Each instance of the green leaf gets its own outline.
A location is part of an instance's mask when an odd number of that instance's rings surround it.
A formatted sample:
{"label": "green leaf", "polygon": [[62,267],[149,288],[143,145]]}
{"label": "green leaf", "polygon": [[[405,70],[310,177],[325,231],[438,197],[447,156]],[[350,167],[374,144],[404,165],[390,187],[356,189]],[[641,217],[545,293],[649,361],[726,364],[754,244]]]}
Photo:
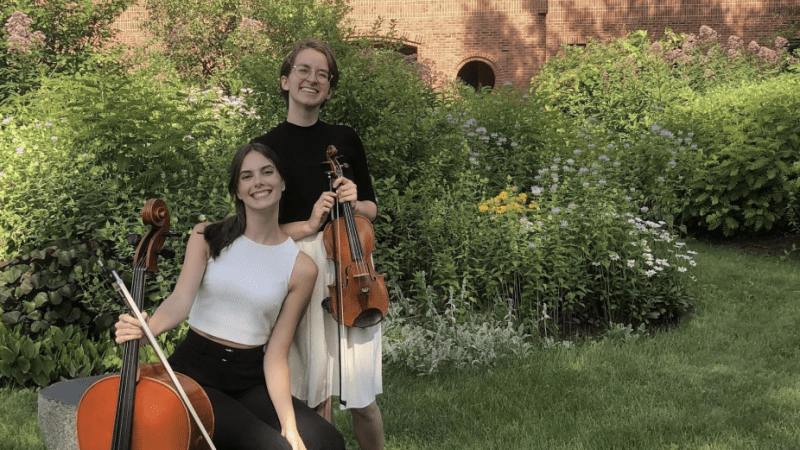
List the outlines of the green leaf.
{"label": "green leaf", "polygon": [[12,374],[13,370],[11,363],[6,361],[0,360],[0,374],[1,374],[5,377],[10,378]]}
{"label": "green leaf", "polygon": [[65,340],[65,336],[63,332],[60,328],[51,325],[50,331],[51,329],[53,343],[55,347],[61,347]]}
{"label": "green leaf", "polygon": [[36,308],[39,308],[49,301],[49,300],[48,296],[46,292],[39,292],[34,298],[34,303]]}
{"label": "green leaf", "polygon": [[29,375],[29,370],[30,372],[31,365],[30,361],[26,358],[22,356],[21,356],[16,360],[15,365],[19,371],[23,374]]}
{"label": "green leaf", "polygon": [[43,373],[37,373],[32,376],[32,379],[37,385],[41,387],[45,387],[49,385],[50,383],[50,377]]}
{"label": "green leaf", "polygon": [[10,312],[3,313],[2,318],[2,322],[6,324],[12,325],[18,323],[19,323],[20,319],[23,313],[19,311],[12,311]]}
{"label": "green leaf", "polygon": [[22,355],[26,358],[30,360],[36,356],[37,352],[34,342],[30,338],[26,336],[22,341],[21,350]]}
{"label": "green leaf", "polygon": [[7,347],[5,346],[0,346],[0,361],[12,362],[16,359],[17,355],[17,354]]}

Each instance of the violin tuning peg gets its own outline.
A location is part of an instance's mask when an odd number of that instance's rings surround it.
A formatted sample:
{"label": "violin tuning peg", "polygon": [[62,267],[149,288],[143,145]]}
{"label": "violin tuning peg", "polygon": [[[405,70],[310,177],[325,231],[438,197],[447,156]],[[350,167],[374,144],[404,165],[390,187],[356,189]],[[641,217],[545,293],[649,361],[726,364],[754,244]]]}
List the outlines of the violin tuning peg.
{"label": "violin tuning peg", "polygon": [[174,249],[163,247],[162,249],[156,252],[158,255],[166,259],[173,259],[176,255],[176,253]]}
{"label": "violin tuning peg", "polygon": [[140,235],[136,233],[131,233],[133,234],[128,235],[127,240],[128,244],[134,247],[137,247],[141,240],[141,235]]}

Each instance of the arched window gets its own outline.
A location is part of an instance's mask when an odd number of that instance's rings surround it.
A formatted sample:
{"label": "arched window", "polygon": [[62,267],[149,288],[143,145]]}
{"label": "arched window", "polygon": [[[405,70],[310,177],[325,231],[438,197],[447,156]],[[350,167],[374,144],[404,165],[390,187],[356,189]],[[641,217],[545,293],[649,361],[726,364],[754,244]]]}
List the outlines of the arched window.
{"label": "arched window", "polygon": [[457,77],[463,82],[471,86],[477,90],[482,87],[486,87],[493,88],[495,84],[495,74],[491,67],[486,62],[475,60],[466,63],[458,72]]}

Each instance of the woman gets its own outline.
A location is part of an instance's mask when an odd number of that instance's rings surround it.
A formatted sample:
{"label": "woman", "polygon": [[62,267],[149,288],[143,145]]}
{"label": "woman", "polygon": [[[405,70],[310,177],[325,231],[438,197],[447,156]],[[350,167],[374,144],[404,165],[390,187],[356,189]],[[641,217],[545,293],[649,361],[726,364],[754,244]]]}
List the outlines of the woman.
{"label": "woman", "polygon": [[[339,78],[338,67],[331,48],[315,38],[298,42],[282,64],[280,72],[281,90],[288,107],[286,120],[266,134],[254,140],[275,150],[285,163],[287,189],[281,203],[280,221],[282,230],[294,239],[303,251],[309,254],[317,264],[319,272],[310,303],[296,335],[290,354],[293,393],[313,407],[324,417],[333,422],[331,395],[339,395],[339,341],[336,321],[320,307],[334,276],[334,264],[327,260],[321,234],[337,197],[340,202],[349,202],[356,213],[373,221],[377,215],[377,205],[361,140],[352,128],[339,125],[330,125],[319,120],[320,110],[333,93]],[[383,449],[383,424],[375,396],[382,392],[381,329],[379,324],[365,329],[346,327],[342,398],[351,411],[355,436],[362,449]],[[345,176],[333,182],[336,193],[329,191],[329,180],[326,174],[326,150],[329,145],[336,146],[341,162],[346,163]]]}
{"label": "woman", "polygon": [[[230,167],[229,192],[236,206],[236,215],[216,223],[201,223],[195,226],[187,245],[184,264],[173,292],[146,321],[155,336],[173,328],[189,317],[189,330],[186,338],[168,359],[174,369],[192,378],[202,386],[211,401],[215,419],[214,442],[219,449],[344,449],[344,440],[335,428],[290,394],[288,352],[298,323],[308,303],[318,270],[312,261],[278,225],[279,204],[285,185],[279,161],[274,152],[261,144],[248,144],[237,152]],[[120,344],[143,336],[140,321],[124,313],[116,324],[116,342]]]}

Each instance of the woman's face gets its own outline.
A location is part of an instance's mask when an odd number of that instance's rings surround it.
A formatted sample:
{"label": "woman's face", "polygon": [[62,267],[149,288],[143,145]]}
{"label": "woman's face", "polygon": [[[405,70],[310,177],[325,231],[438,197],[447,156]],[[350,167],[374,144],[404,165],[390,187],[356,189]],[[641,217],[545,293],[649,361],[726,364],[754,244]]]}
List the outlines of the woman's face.
{"label": "woman's face", "polygon": [[329,67],[325,54],[316,50],[308,48],[298,53],[288,77],[281,76],[281,87],[289,93],[289,110],[293,107],[301,107],[307,109],[319,108],[332,94],[329,80],[326,80],[324,74],[329,72]]}
{"label": "woman's face", "polygon": [[238,177],[237,197],[243,201],[247,209],[260,210],[275,207],[279,204],[285,184],[273,162],[258,151],[251,151],[244,157]]}

